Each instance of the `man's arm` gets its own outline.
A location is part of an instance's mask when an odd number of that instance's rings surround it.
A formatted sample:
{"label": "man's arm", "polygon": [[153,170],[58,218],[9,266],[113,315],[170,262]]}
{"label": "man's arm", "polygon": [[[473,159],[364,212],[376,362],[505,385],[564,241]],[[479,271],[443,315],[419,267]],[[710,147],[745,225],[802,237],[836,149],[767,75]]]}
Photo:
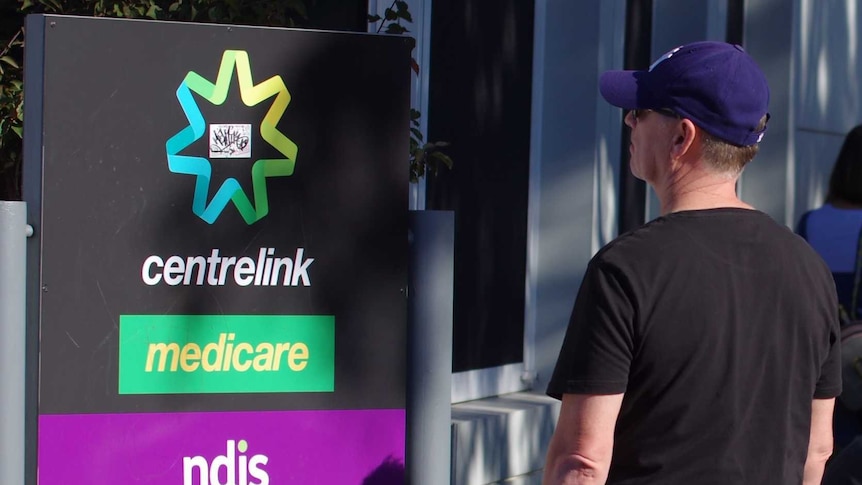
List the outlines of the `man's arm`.
{"label": "man's arm", "polygon": [[832,418],[835,399],[814,399],[812,404],[810,438],[807,457],[804,469],[803,485],[819,485],[822,480],[826,462],[831,455],[833,450]]}
{"label": "man's arm", "polygon": [[558,422],[547,453],[542,485],[571,485],[604,484],[608,475],[613,449],[613,438],[616,421],[624,394],[606,395],[586,395],[564,394]]}

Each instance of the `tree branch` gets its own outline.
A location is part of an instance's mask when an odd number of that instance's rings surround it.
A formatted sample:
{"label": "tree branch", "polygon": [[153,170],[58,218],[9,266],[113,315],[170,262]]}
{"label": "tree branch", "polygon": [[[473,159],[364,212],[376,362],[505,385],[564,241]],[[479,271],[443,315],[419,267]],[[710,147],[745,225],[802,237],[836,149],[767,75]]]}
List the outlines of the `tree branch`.
{"label": "tree branch", "polygon": [[[377,30],[376,33],[380,33],[380,32],[384,25],[386,21],[385,16],[381,21],[380,25]],[[393,0],[392,4],[390,5],[389,10],[393,9],[396,6],[397,0]]]}
{"label": "tree branch", "polygon": [[0,53],[0,57],[2,57],[6,55],[20,35],[24,32],[24,28],[23,26],[19,28],[19,29],[3,50]]}

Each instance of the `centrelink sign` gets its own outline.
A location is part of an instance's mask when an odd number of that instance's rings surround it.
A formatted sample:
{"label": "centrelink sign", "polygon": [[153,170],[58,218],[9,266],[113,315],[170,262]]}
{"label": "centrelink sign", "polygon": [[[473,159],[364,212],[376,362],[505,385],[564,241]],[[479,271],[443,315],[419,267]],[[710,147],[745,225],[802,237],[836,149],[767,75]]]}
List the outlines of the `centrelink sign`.
{"label": "centrelink sign", "polygon": [[[410,39],[400,37],[282,29],[37,15],[27,17],[28,47],[26,63],[25,196],[36,235],[30,240],[29,312],[38,362],[38,427],[29,431],[41,483],[87,484],[110,483],[174,484],[361,483],[376,467],[404,457],[407,242],[407,155],[409,119]],[[330,467],[319,456],[354,456],[351,466]]]}

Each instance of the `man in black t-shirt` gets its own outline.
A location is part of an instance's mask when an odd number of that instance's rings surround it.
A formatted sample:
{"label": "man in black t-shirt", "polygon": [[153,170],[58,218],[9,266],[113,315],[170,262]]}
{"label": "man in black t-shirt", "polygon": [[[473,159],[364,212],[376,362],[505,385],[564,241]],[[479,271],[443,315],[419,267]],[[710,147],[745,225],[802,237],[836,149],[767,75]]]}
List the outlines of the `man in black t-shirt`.
{"label": "man in black t-shirt", "polygon": [[547,393],[563,401],[558,424],[547,454],[544,485],[589,483],[687,485],[819,484],[832,447],[831,417],[835,398],[841,392],[837,300],[831,275],[825,264],[802,239],[738,198],[734,187],[743,168],[755,155],[766,128],[769,92],[764,74],[741,47],[719,42],[695,42],[669,51],[645,71],[609,71],[600,78],[600,93],[611,104],[629,110],[624,121],[631,127],[630,166],[634,175],[652,185],[661,204],[661,217],[608,243],[590,262],[576,300],[562,349]]}

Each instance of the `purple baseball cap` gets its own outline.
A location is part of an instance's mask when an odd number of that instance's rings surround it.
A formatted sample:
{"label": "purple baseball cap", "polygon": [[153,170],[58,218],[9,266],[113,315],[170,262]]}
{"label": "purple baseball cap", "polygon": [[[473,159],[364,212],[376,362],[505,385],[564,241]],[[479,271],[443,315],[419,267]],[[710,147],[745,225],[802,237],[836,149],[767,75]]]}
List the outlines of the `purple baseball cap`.
{"label": "purple baseball cap", "polygon": [[602,74],[599,85],[602,96],[612,105],[626,109],[670,109],[712,135],[738,146],[748,146],[760,142],[766,129],[756,130],[763,116],[768,116],[769,88],[763,72],[741,46],[720,42],[704,41],[684,45],[671,50],[659,58],[646,71],[626,70],[608,71]]}

